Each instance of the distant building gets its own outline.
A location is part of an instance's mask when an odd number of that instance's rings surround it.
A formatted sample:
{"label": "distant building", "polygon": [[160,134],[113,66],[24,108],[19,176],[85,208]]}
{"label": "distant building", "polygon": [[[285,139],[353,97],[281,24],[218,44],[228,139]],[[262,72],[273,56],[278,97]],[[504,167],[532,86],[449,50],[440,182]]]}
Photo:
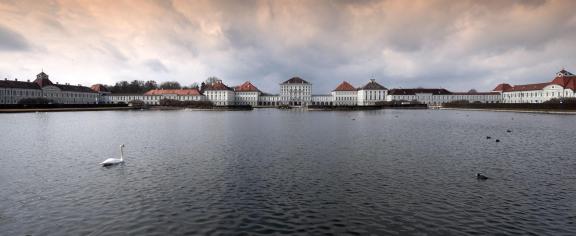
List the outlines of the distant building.
{"label": "distant building", "polygon": [[215,106],[226,106],[235,105],[235,93],[233,89],[227,86],[221,81],[217,81],[213,83],[205,85],[203,93],[206,97],[208,101],[212,102]]}
{"label": "distant building", "polygon": [[338,106],[354,106],[358,105],[358,92],[356,88],[346,81],[344,81],[338,85],[331,93],[331,95],[333,99],[333,105]]}
{"label": "distant building", "polygon": [[419,88],[415,89],[393,89],[389,91],[389,95],[386,101],[401,101],[422,103],[428,105],[439,106],[445,103],[457,101],[467,101],[472,103],[476,102],[485,103],[496,103],[500,102],[500,94],[495,92],[451,92],[445,89],[437,88]]}
{"label": "distant building", "polygon": [[334,105],[333,104],[333,97],[334,96],[326,94],[328,95],[311,95],[311,105],[330,106]]}
{"label": "distant building", "polygon": [[104,85],[100,84],[95,84],[90,87],[93,91],[97,92],[99,95],[97,99],[97,103],[100,104],[104,104],[109,103],[108,101],[108,97],[111,93]]}
{"label": "distant building", "polygon": [[261,93],[259,97],[259,101],[258,104],[259,106],[268,107],[273,107],[281,105],[280,96],[278,95],[269,94],[265,93]]}
{"label": "distant building", "polygon": [[258,106],[259,104],[260,96],[262,93],[259,89],[250,82],[248,81],[247,81],[241,85],[234,88],[235,96],[235,104],[238,105],[245,105]]}
{"label": "distant building", "polygon": [[556,73],[554,79],[550,82],[519,85],[512,85],[504,83],[497,86],[493,91],[501,94],[503,103],[542,103],[554,99],[572,98],[576,97],[575,90],[576,92],[576,76],[563,69]]}
{"label": "distant building", "polygon": [[281,89],[280,94],[282,104],[293,106],[304,106],[311,105],[312,84],[306,81],[299,77],[294,77],[280,84]]}
{"label": "distant building", "polygon": [[160,101],[163,99],[167,99],[181,101],[205,101],[206,97],[196,88],[190,89],[154,89],[147,92],[143,94],[115,94],[106,97],[107,102],[116,104],[119,103],[123,103],[127,104],[138,99],[148,105],[160,105]]}
{"label": "distant building", "polygon": [[442,88],[428,88],[388,89],[372,79],[366,85],[356,88],[346,81],[342,82],[329,94],[312,95],[312,84],[299,77],[293,77],[280,84],[280,94],[276,95],[263,92],[249,81],[232,88],[225,85],[221,80],[214,78],[202,83],[201,88],[168,90],[160,89],[152,90],[142,94],[112,94],[103,84],[95,84],[90,88],[79,85],[53,83],[44,72],[39,73],[34,81],[0,80],[0,104],[16,104],[24,98],[47,98],[55,103],[70,104],[128,103],[134,100],[140,100],[149,105],[159,105],[162,99],[172,99],[182,101],[211,101],[215,106],[249,105],[257,107],[273,107],[282,105],[303,106],[317,105],[322,106],[371,106],[394,101],[423,103],[433,106],[440,106],[446,103],[457,101],[467,101],[471,103],[541,103],[553,99],[576,98],[576,76],[562,68],[551,82],[517,85],[513,86],[505,83],[500,84],[491,92],[477,92],[473,90],[466,92],[452,92]]}
{"label": "distant building", "polygon": [[27,81],[17,81],[17,79],[10,81],[6,79],[4,81],[0,81],[0,104],[18,104],[19,101],[25,98],[43,98],[51,100],[55,103],[66,104],[97,104],[100,94],[90,88],[80,85],[76,85],[53,83],[49,80],[49,76],[45,73],[41,71],[33,82]]}
{"label": "distant building", "polygon": [[367,84],[362,87],[358,88],[358,105],[361,106],[366,106],[375,105],[379,102],[382,102],[386,100],[387,93],[388,89],[383,86],[379,84],[373,79],[371,79]]}

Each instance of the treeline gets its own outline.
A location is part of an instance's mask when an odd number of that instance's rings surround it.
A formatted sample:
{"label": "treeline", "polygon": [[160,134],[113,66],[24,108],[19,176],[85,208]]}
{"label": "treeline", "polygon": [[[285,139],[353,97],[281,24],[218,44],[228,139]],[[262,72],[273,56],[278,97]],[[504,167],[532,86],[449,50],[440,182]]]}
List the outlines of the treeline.
{"label": "treeline", "polygon": [[130,82],[126,81],[120,81],[112,85],[104,85],[111,93],[135,93],[137,94],[144,93],[150,90],[157,89],[183,89],[196,88],[199,86],[195,83],[189,86],[182,86],[179,82],[175,81],[171,81],[163,82],[158,85],[157,81],[152,80],[144,81],[138,80],[134,80]]}

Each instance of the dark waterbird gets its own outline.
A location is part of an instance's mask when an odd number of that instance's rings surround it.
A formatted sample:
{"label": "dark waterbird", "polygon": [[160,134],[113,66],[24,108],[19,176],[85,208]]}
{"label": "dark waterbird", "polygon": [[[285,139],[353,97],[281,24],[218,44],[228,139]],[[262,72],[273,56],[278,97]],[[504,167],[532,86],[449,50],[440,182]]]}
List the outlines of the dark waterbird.
{"label": "dark waterbird", "polygon": [[479,173],[477,173],[477,176],[476,176],[478,180],[485,180],[490,179],[488,177]]}
{"label": "dark waterbird", "polygon": [[495,142],[500,142],[500,140],[498,139],[496,139]]}
{"label": "dark waterbird", "polygon": [[491,137],[489,136],[487,136],[486,139],[491,139]]}
{"label": "dark waterbird", "polygon": [[509,129],[507,129],[506,132],[510,133],[513,132]]}

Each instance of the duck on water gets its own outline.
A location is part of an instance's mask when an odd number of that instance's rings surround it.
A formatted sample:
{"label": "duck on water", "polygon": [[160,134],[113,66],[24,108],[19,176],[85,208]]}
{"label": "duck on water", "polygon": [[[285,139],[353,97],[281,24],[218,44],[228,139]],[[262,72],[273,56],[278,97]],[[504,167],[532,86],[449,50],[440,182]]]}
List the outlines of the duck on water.
{"label": "duck on water", "polygon": [[487,180],[490,179],[486,176],[480,173],[476,173],[478,174],[476,176],[478,180]]}

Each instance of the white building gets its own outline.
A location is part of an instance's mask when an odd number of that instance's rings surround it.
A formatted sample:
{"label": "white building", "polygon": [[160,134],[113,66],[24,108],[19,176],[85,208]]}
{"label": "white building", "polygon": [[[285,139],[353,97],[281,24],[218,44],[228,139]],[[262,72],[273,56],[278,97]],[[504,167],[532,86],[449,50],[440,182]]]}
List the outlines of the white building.
{"label": "white building", "polygon": [[445,103],[465,100],[472,103],[476,102],[485,103],[496,103],[500,102],[500,94],[493,92],[473,92],[473,91],[465,93],[460,92],[454,93],[444,89],[435,89],[420,88],[416,89],[394,89],[390,90],[386,101],[400,101],[421,103],[434,106],[439,106]]}
{"label": "white building", "polygon": [[311,104],[311,100],[312,84],[298,77],[294,77],[280,84],[281,88],[280,94],[281,98],[281,102],[285,105],[296,106],[306,106]]}
{"label": "white building", "polygon": [[206,97],[208,101],[212,102],[215,106],[228,106],[235,105],[235,94],[234,90],[230,88],[220,81],[217,81],[211,84],[205,85],[202,91]]}
{"label": "white building", "polygon": [[0,104],[17,104],[21,99],[30,98],[35,98],[42,97],[42,89],[35,83],[26,82],[15,80],[14,81],[5,79],[6,80],[0,81]]}
{"label": "white building", "polygon": [[28,98],[45,98],[55,103],[64,104],[96,104],[100,95],[91,89],[80,85],[60,84],[54,84],[49,80],[49,76],[42,71],[33,82],[28,81],[26,82],[14,80],[14,81],[5,80],[0,82],[0,104],[17,104],[21,99]]}
{"label": "white building", "polygon": [[371,79],[369,83],[368,83],[364,86],[359,88],[357,93],[358,97],[358,103],[356,103],[360,106],[368,106],[375,105],[379,102],[382,102],[386,100],[387,93],[388,89],[383,86],[379,84],[373,79]]}
{"label": "white building", "polygon": [[576,89],[576,76],[563,69],[556,73],[555,77],[551,82],[531,84],[519,85],[512,86],[506,83],[500,84],[492,91],[497,92],[502,95],[502,101],[505,103],[542,103],[554,99],[572,98],[576,97],[575,91]]}
{"label": "white building", "polygon": [[133,101],[138,100],[143,102],[148,105],[160,105],[160,101],[163,99],[167,99],[181,101],[206,101],[206,97],[196,87],[191,89],[157,89],[151,90],[143,94],[114,94],[110,96],[103,96],[102,98],[105,103],[112,103],[114,104],[123,103],[127,104]]}
{"label": "white building", "polygon": [[334,99],[332,95],[312,95],[311,98],[311,105],[328,106],[332,106],[333,104],[333,99]]}
{"label": "white building", "polygon": [[280,96],[281,95],[275,95],[263,93],[259,96],[259,106],[268,107],[273,107],[281,105]]}
{"label": "white building", "polygon": [[235,105],[245,105],[258,106],[259,104],[259,98],[262,93],[259,89],[248,81],[247,81],[241,85],[234,88],[235,96]]}
{"label": "white building", "polygon": [[346,81],[344,81],[335,88],[331,93],[331,95],[333,98],[333,105],[336,106],[354,106],[358,105],[358,92],[356,88],[355,88],[350,84]]}

